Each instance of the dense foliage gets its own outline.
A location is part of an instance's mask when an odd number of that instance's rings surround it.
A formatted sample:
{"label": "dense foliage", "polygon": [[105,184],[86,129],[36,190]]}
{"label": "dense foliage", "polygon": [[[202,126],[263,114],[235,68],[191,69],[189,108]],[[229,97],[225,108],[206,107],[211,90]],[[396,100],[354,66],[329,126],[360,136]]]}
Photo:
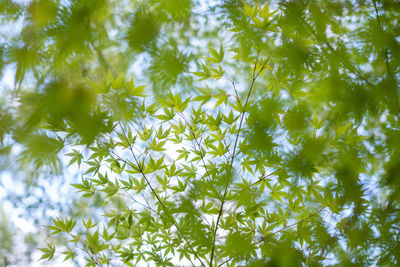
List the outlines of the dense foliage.
{"label": "dense foliage", "polygon": [[[351,1],[288,0],[284,1],[216,1],[207,4],[201,1],[59,1],[37,0],[22,4],[8,0],[0,2],[3,22],[21,26],[21,34],[1,39],[1,67],[15,66],[14,89],[3,92],[4,99],[13,99],[1,112],[0,122],[1,152],[10,158],[17,153],[21,168],[32,170],[37,187],[43,173],[52,176],[73,169],[82,175],[72,186],[82,199],[50,220],[48,228],[51,232],[47,247],[42,247],[42,258],[50,260],[58,254],[80,265],[98,266],[175,265],[206,266],[395,266],[400,264],[400,174],[400,107],[399,103],[400,57],[400,2],[387,0]],[[86,203],[86,212],[80,212],[78,203]]]}

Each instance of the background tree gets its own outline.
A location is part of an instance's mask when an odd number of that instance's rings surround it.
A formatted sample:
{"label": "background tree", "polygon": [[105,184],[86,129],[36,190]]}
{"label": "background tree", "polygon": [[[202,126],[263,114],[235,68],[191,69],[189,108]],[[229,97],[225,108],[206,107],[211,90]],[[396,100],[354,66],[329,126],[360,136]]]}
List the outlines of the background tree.
{"label": "background tree", "polygon": [[[98,208],[76,216],[61,211],[61,217],[54,218],[50,230],[77,245],[60,248],[66,258],[91,265],[130,265],[146,262],[159,265],[174,265],[180,262],[195,265],[221,266],[226,265],[394,265],[398,264],[399,232],[398,136],[399,126],[399,4],[395,1],[305,1],[261,2],[217,1],[204,10],[201,2],[172,2],[156,1],[135,3],[115,2],[94,3],[87,1],[60,3],[45,1],[49,7],[48,16],[35,14],[37,0],[25,6],[6,1],[5,20],[23,16],[27,22],[12,45],[4,45],[6,63],[16,63],[15,88],[19,105],[4,111],[4,121],[15,121],[3,132],[5,147],[18,143],[22,145],[21,158],[41,171],[49,166],[61,173],[59,155],[67,153],[73,166],[81,165],[82,181],[73,185],[82,193],[84,203],[97,203]],[[57,241],[52,241],[43,251],[43,258],[52,259]],[[136,72],[139,82],[131,79],[131,72]],[[197,86],[197,93],[187,90],[193,85]],[[207,53],[195,44],[204,47],[209,44]],[[152,91],[140,84],[150,83]],[[203,51],[206,59],[198,59]],[[193,84],[194,75],[199,80]]]}

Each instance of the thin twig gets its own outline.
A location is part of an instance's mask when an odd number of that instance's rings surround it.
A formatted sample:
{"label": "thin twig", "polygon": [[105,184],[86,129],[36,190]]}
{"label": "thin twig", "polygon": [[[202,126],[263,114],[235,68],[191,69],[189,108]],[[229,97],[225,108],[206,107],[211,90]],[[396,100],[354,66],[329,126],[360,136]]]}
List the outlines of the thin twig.
{"label": "thin twig", "polygon": [[[257,244],[264,241],[268,238],[280,232],[297,225],[306,221],[312,217],[322,212],[327,206],[324,206],[322,207],[316,211],[310,214],[305,218],[297,222],[286,226],[273,232],[272,233],[262,237],[261,239],[254,243],[255,244]],[[230,258],[226,260],[222,263],[217,266],[219,267],[241,255],[237,255],[235,256]]]}
{"label": "thin twig", "polygon": [[[270,58],[269,56],[262,66],[259,72],[257,74],[256,72],[259,56],[259,50],[257,56],[253,69],[252,81],[247,95],[241,116],[238,129],[235,140],[232,154],[232,158],[230,163],[228,177],[231,175],[232,171],[233,164],[236,154],[237,147],[239,136],[241,130],[250,96],[252,91],[254,87],[255,82],[260,73],[262,72]],[[225,186],[224,193],[221,202],[221,204],[217,218],[215,227],[213,235],[213,244],[211,252],[210,262],[209,266],[211,267],[213,260],[215,252],[216,235],[219,225],[220,220],[222,215],[225,202],[225,199],[227,195],[229,183],[229,177]]]}
{"label": "thin twig", "polygon": [[[99,262],[98,261],[94,255],[89,250],[87,246],[84,242],[88,242],[86,241],[82,241],[83,250],[89,257],[93,262],[96,265],[102,267],[103,265]],[[68,235],[73,239],[76,239],[76,236],[73,235],[69,232],[64,232]]]}
{"label": "thin twig", "polygon": [[195,145],[194,147],[195,151],[197,151],[198,152],[200,156],[204,167],[207,175],[210,179],[212,179],[209,173],[208,167],[207,166],[205,162],[204,156],[205,156],[202,151],[200,143],[194,133],[194,131],[190,124],[189,123],[187,119],[184,115],[183,113],[179,113],[180,115],[186,123],[189,129],[189,131],[193,138],[197,146],[197,150]]}
{"label": "thin twig", "polygon": [[252,184],[251,183],[249,187],[250,187],[264,180],[278,172],[283,168],[280,168],[267,175],[263,175],[258,181],[254,182]]}
{"label": "thin twig", "polygon": [[329,49],[330,50],[338,55],[342,60],[343,66],[348,70],[363,80],[370,86],[373,86],[373,83],[368,80],[361,72],[361,71],[345,58],[338,53],[337,52],[333,47],[325,38],[321,38],[312,28],[310,25],[306,24],[312,35],[318,40],[323,42]]}
{"label": "thin twig", "polygon": [[272,233],[262,237],[257,243],[259,243],[272,236],[280,232],[297,225],[301,223],[306,221],[312,217],[318,214],[323,211],[326,207],[327,206],[324,206],[322,207],[316,211],[310,214],[305,218],[299,221],[292,224],[286,226],[273,232]]}
{"label": "thin twig", "polygon": [[[388,77],[389,75],[389,79],[393,79],[393,74],[391,69],[389,59],[388,50],[385,46],[384,51],[385,61]],[[373,2],[375,12],[377,21],[382,32],[384,31],[384,30],[379,13],[378,6],[377,8],[376,0],[372,0]]]}
{"label": "thin twig", "polygon": [[98,56],[99,62],[103,68],[107,71],[111,71],[114,75],[113,71],[114,72],[110,64],[105,57],[102,51],[98,46],[93,43],[95,42],[90,42],[97,55]]}
{"label": "thin twig", "polygon": [[205,265],[197,253],[194,249],[189,241],[185,236],[181,230],[177,222],[174,218],[169,212],[167,208],[153,187],[147,177],[144,173],[143,170],[143,166],[140,166],[139,162],[137,158],[132,149],[132,146],[129,141],[122,126],[120,124],[120,126],[128,144],[130,144],[130,150],[135,161],[138,167],[136,167],[131,163],[125,160],[118,156],[118,158],[122,160],[128,164],[130,166],[141,173],[142,176],[145,180],[151,191],[163,209],[167,216],[174,225],[176,227],[177,231],[179,234],[185,241],[189,247],[195,257],[200,261],[201,265],[205,267]]}

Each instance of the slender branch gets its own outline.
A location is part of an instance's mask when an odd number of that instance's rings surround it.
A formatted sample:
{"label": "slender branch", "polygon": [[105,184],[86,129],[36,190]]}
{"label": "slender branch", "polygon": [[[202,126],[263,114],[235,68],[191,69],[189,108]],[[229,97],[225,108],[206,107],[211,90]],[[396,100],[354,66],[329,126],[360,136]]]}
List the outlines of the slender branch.
{"label": "slender branch", "polygon": [[278,172],[283,168],[280,168],[267,175],[263,175],[258,181],[254,182],[252,184],[251,183],[249,187],[250,187],[264,180]]}
{"label": "slender branch", "polygon": [[259,243],[272,236],[280,232],[297,225],[306,221],[312,217],[322,212],[326,207],[327,206],[324,206],[322,207],[316,211],[310,214],[305,218],[299,221],[286,226],[273,232],[272,233],[262,237],[257,243]]}
{"label": "slender branch", "polygon": [[99,61],[99,62],[103,68],[107,71],[109,71],[110,70],[113,74],[113,69],[112,69],[110,64],[105,57],[102,51],[98,46],[93,43],[95,42],[91,42],[92,45],[98,57]]}
{"label": "slender branch", "polygon": [[[396,86],[397,88],[397,82],[391,69],[389,57],[388,47],[385,45],[383,48],[384,59],[386,67],[387,76],[388,80],[392,83],[395,83],[395,87],[390,88],[391,90],[390,92],[393,97],[392,99],[395,103],[397,109],[397,113],[400,109],[400,105],[398,99],[397,91]],[[380,28],[382,32],[384,32],[384,28],[382,24],[381,17],[379,14],[378,6],[377,5],[376,0],[372,0],[376,17],[379,27]]]}
{"label": "slender branch", "polygon": [[[256,72],[259,56],[259,52],[258,52],[253,69],[252,79],[251,83],[245,102],[241,116],[238,129],[235,140],[230,164],[229,169],[228,178],[232,172],[233,164],[236,154],[237,146],[239,138],[239,135],[241,131],[247,107],[250,97],[252,91],[256,80],[259,75],[263,70],[271,57],[268,57],[262,66],[259,72]],[[211,252],[210,262],[209,266],[211,267],[215,253],[216,237],[217,232],[219,225],[220,220],[222,215],[225,202],[225,199],[227,195],[229,183],[229,178],[226,184],[223,196],[221,200],[221,205],[218,214],[214,231],[213,236],[213,244]]]}
{"label": "slender branch", "polygon": [[[192,128],[187,119],[184,115],[183,113],[179,113],[187,125],[192,136],[195,141],[195,142],[198,147],[198,152],[195,145],[193,147],[199,154],[201,158],[202,162],[206,172],[206,174],[211,181],[212,179],[212,177],[211,177],[207,166],[205,162],[204,155],[203,153],[200,145],[201,141],[199,142],[196,136],[195,136],[193,128]],[[207,223],[210,227],[210,224],[207,219],[208,218],[204,217],[201,213],[201,216]],[[219,197],[219,195],[217,191],[212,187],[217,197]]]}
{"label": "slender branch", "polygon": [[159,216],[165,218],[165,216],[164,216],[154,209],[147,203],[147,205],[142,203],[134,198],[133,196],[126,192],[123,193],[125,194],[120,194],[120,195],[128,197],[132,202],[144,207],[153,212]]}
{"label": "slender branch", "polygon": [[101,267],[103,267],[103,266],[94,255],[90,252],[89,253],[89,249],[85,246],[87,245],[83,244],[83,249],[93,262],[94,263],[97,265]]}
{"label": "slender branch", "polygon": [[189,131],[197,146],[197,150],[195,145],[194,147],[195,151],[196,151],[196,149],[200,156],[204,167],[207,175],[210,179],[212,179],[209,172],[208,168],[205,162],[204,156],[205,156],[202,151],[201,146],[196,136],[195,136],[193,128],[192,128],[187,119],[184,115],[183,113],[179,113],[180,115],[186,123],[189,129]]}
{"label": "slender branch", "polygon": [[163,209],[167,216],[174,225],[176,228],[179,234],[185,241],[188,245],[194,256],[200,261],[201,265],[205,267],[205,265],[197,253],[194,249],[189,241],[185,236],[181,230],[177,222],[174,218],[169,212],[167,208],[151,184],[147,177],[144,173],[143,170],[143,166],[140,166],[139,162],[134,152],[133,153],[132,145],[129,141],[122,126],[120,125],[121,128],[126,140],[129,145],[130,150],[133,157],[136,163],[137,167],[135,166],[131,163],[125,160],[118,156],[118,158],[124,161],[125,162],[134,169],[139,171],[145,180],[151,191]]}
{"label": "slender branch", "polygon": [[135,166],[128,161],[124,159],[114,152],[115,151],[110,150],[110,154],[111,153],[115,156],[120,160],[124,162],[124,163],[128,165],[136,171],[139,172],[141,171],[138,169],[139,168]]}
{"label": "slender branch", "polygon": [[360,70],[349,61],[338,53],[337,52],[333,47],[325,38],[321,38],[312,28],[310,25],[306,24],[311,33],[317,40],[321,41],[333,52],[338,54],[339,58],[343,59],[342,60],[343,66],[348,70],[357,76],[361,79],[365,81],[369,86],[373,86],[373,83],[368,80],[361,72]]}
{"label": "slender branch", "polygon": [[242,105],[238,92],[238,90],[237,90],[234,77],[233,76],[231,83],[233,88],[235,92],[236,97],[235,95],[235,97],[239,103],[241,105]]}
{"label": "slender branch", "polygon": [[[184,114],[180,113],[180,115],[183,119],[187,125],[192,136],[195,141],[195,142],[198,147],[198,149],[196,149],[196,146],[193,147],[199,154],[201,158],[202,162],[206,172],[206,174],[210,180],[211,182],[212,178],[205,162],[205,156],[202,151],[201,148],[200,143],[194,133],[194,131]],[[220,198],[220,196],[217,190],[213,187],[211,187],[213,190],[217,198]]]}
{"label": "slender branch", "polygon": [[[86,253],[93,262],[96,265],[102,267],[103,265],[98,260],[93,253],[90,252],[87,245],[86,245],[83,240],[82,243],[81,242],[83,248],[82,250]],[[73,235],[69,232],[65,232],[67,235],[74,239],[77,237]]]}
{"label": "slender branch", "polygon": [[[387,68],[387,73],[390,79],[391,78],[393,77],[391,69],[389,60],[388,51],[386,47],[385,46],[384,52],[386,68]],[[376,0],[372,0],[374,7],[375,12],[377,21],[381,30],[384,31],[384,30],[380,17],[378,9],[376,2]]]}
{"label": "slender branch", "polygon": [[[257,244],[278,233],[292,227],[304,222],[308,220],[312,217],[322,212],[327,206],[324,206],[322,207],[316,211],[310,214],[305,218],[297,222],[286,226],[273,232],[272,233],[262,237],[261,239],[254,243],[255,244]],[[226,263],[234,259],[240,255],[236,255],[236,256],[229,258],[222,263],[218,265],[218,267],[222,266]]]}
{"label": "slender branch", "polygon": [[[142,195],[143,198],[146,202],[146,204],[144,204],[135,199],[133,196],[126,192],[123,193],[125,194],[120,194],[127,197],[134,203],[136,203],[144,207],[153,212],[159,216],[163,218],[167,218],[151,207],[146,198]],[[210,227],[211,224],[208,221],[206,217],[204,217],[201,213],[200,215]],[[113,152],[110,153],[112,153],[116,156],[121,160],[127,164],[129,165],[129,163],[126,163],[126,161],[119,157],[120,156]]]}
{"label": "slender branch", "polygon": [[230,258],[226,260],[225,261],[218,265],[218,267],[222,266],[226,263],[232,260],[234,258]]}

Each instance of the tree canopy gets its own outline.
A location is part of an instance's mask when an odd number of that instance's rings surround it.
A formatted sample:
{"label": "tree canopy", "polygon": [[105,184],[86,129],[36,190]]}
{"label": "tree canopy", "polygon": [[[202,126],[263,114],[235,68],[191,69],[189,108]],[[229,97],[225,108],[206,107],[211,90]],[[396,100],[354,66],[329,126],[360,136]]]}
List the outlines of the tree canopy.
{"label": "tree canopy", "polygon": [[[187,0],[126,1],[122,0],[42,0],[22,1],[0,0],[1,37],[0,42],[0,71],[4,80],[12,74],[12,85],[3,84],[0,117],[0,147],[3,173],[13,173],[23,186],[23,193],[6,192],[6,198],[23,211],[23,216],[34,221],[40,235],[35,240],[43,261],[61,258],[80,266],[394,266],[400,265],[400,126],[399,82],[400,78],[400,2],[393,0],[282,0],[260,1],[218,0],[213,1]],[[3,214],[0,219],[0,237],[7,241],[0,245],[0,265],[18,264],[12,248],[13,239],[6,227],[9,222]]]}

